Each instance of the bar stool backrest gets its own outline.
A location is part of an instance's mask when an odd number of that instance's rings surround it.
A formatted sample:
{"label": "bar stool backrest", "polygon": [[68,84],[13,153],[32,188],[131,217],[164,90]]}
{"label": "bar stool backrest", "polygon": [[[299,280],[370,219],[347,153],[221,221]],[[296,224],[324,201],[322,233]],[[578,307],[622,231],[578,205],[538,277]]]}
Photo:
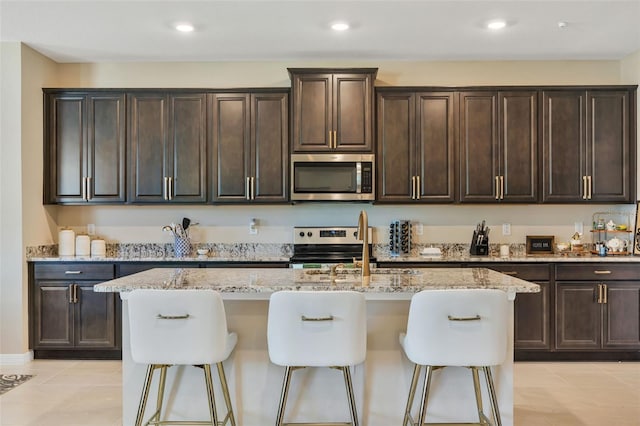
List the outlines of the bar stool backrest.
{"label": "bar stool backrest", "polygon": [[270,299],[268,318],[268,349],[271,362],[283,366],[303,366],[320,367],[356,365],[364,362],[366,353],[366,305],[363,293],[351,291],[281,291],[273,294]]}
{"label": "bar stool backrest", "polygon": [[187,365],[214,364],[225,360],[233,348],[233,342],[229,342],[229,335],[223,302],[220,293],[210,290],[169,290],[141,289],[132,291],[127,301],[128,306],[131,353],[133,360],[138,363],[153,364],[183,364]]}
{"label": "bar stool backrest", "polygon": [[488,289],[428,290],[419,292],[412,297],[409,313],[406,336],[402,343],[409,359],[416,364],[438,366],[489,366],[501,364],[505,359],[507,351],[507,333],[510,320],[508,316],[509,307],[506,293],[500,290]]}

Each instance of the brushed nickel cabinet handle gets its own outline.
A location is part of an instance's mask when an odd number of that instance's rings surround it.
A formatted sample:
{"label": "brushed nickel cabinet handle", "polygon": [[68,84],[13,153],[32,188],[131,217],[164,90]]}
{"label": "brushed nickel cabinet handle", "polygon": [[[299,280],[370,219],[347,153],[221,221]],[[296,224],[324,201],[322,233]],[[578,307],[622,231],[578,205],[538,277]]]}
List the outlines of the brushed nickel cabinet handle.
{"label": "brushed nickel cabinet handle", "polygon": [[175,320],[183,319],[187,319],[191,316],[189,314],[181,315],[166,315],[158,314],[156,318],[158,319]]}
{"label": "brushed nickel cabinet handle", "polygon": [[504,199],[504,176],[502,175],[500,175],[500,198],[501,200]]}
{"label": "brushed nickel cabinet handle", "polygon": [[82,271],[78,270],[66,270],[65,273],[67,275],[77,275],[82,273]]}
{"label": "brushed nickel cabinet handle", "polygon": [[413,200],[417,199],[415,197],[416,188],[415,181],[416,177],[414,176],[412,176],[411,179],[411,199]]}
{"label": "brushed nickel cabinet handle", "polygon": [[421,196],[421,188],[420,179],[420,175],[417,175],[416,178],[416,199],[419,200],[420,200]]}
{"label": "brushed nickel cabinet handle", "polygon": [[604,284],[602,284],[602,286],[603,292],[602,290],[603,296],[603,303],[606,304],[608,303],[608,285]]}
{"label": "brushed nickel cabinet handle", "polygon": [[73,298],[73,288],[74,284],[70,284],[68,287],[69,297],[69,304],[74,303]]}
{"label": "brushed nickel cabinet handle", "polygon": [[595,270],[594,273],[597,274],[602,275],[611,274],[611,271],[609,270]]}
{"label": "brushed nickel cabinet handle", "polygon": [[174,184],[173,177],[169,177],[168,194],[168,198],[170,201],[173,200],[174,186]]}
{"label": "brushed nickel cabinet handle", "polygon": [[255,200],[255,177],[251,177],[251,199],[254,200]]}
{"label": "brushed nickel cabinet handle", "polygon": [[302,321],[318,322],[325,321],[333,321],[334,319],[333,315],[330,315],[326,317],[307,317],[304,315],[302,315],[301,318]]}
{"label": "brushed nickel cabinet handle", "polygon": [[337,132],[335,129],[333,132],[333,137],[334,149],[337,149]]}
{"label": "brushed nickel cabinet handle", "polygon": [[87,177],[86,180],[86,200],[89,201],[90,201],[92,197],[91,192],[91,177]]}
{"label": "brushed nickel cabinet handle", "polygon": [[83,201],[85,201],[87,200],[86,195],[86,177],[82,177],[82,181],[81,196]]}
{"label": "brushed nickel cabinet handle", "polygon": [[582,177],[583,181],[583,192],[582,199],[587,199],[587,176],[584,176]]}
{"label": "brushed nickel cabinet handle", "polygon": [[499,185],[499,176],[496,175],[495,178],[495,199],[498,200],[500,196]]}
{"label": "brushed nickel cabinet handle", "polygon": [[246,195],[246,199],[249,200],[251,199],[251,190],[250,192],[251,179],[250,177],[246,177],[246,185],[245,189]]}
{"label": "brushed nickel cabinet handle", "polygon": [[592,197],[592,177],[590,174],[588,177],[587,175],[588,189],[588,199],[590,200]]}
{"label": "brushed nickel cabinet handle", "polygon": [[333,149],[332,132],[332,131],[327,132],[329,133],[329,148],[332,149]]}
{"label": "brushed nickel cabinet handle", "polygon": [[448,320],[451,321],[474,321],[481,320],[481,319],[480,315],[476,315],[472,317],[456,317],[449,315],[448,316]]}
{"label": "brushed nickel cabinet handle", "polygon": [[165,176],[163,179],[163,198],[164,200],[168,200],[168,177]]}
{"label": "brushed nickel cabinet handle", "polygon": [[75,284],[73,286],[73,295],[74,303],[78,303],[78,286],[79,285]]}
{"label": "brushed nickel cabinet handle", "polygon": [[602,303],[602,289],[601,284],[597,284],[597,293],[598,291],[597,298],[597,303],[600,304]]}

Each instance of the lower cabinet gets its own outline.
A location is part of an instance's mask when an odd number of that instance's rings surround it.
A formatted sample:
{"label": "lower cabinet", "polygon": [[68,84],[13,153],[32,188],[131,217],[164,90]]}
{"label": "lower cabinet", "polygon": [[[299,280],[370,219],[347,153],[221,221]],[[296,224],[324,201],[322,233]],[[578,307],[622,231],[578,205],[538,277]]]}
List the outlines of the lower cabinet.
{"label": "lower cabinet", "polygon": [[640,358],[640,264],[600,264],[568,265],[556,266],[555,309],[555,350],[560,351],[573,351],[627,353],[635,353],[635,359]]}
{"label": "lower cabinet", "polygon": [[100,293],[92,291],[94,285],[114,278],[114,264],[37,264],[33,265],[30,296],[30,342],[36,358],[120,359],[121,357],[121,330],[120,299],[116,293]]}

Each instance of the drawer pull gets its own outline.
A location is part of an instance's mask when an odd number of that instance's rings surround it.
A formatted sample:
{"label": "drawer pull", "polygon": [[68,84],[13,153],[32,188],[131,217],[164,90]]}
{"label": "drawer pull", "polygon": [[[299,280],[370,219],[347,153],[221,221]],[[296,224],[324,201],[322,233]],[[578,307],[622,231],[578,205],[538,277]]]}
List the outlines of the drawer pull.
{"label": "drawer pull", "polygon": [[173,316],[169,315],[166,316],[158,313],[157,318],[158,319],[176,320],[181,319],[187,319],[191,316],[189,314]]}
{"label": "drawer pull", "polygon": [[307,317],[303,315],[301,317],[302,322],[303,321],[311,321],[315,322],[326,321],[333,321],[334,319],[333,315],[330,315],[326,317]]}
{"label": "drawer pull", "polygon": [[595,270],[594,273],[597,274],[601,275],[606,274],[611,274],[611,271],[609,270]]}
{"label": "drawer pull", "polygon": [[77,275],[82,273],[82,271],[76,270],[69,270],[65,271],[65,274],[70,275]]}
{"label": "drawer pull", "polygon": [[481,319],[480,315],[476,315],[472,317],[454,317],[450,315],[448,315],[449,322],[450,321],[474,321],[481,320]]}
{"label": "drawer pull", "polygon": [[506,271],[502,272],[503,274],[508,275],[514,276],[518,274],[518,272],[516,271]]}

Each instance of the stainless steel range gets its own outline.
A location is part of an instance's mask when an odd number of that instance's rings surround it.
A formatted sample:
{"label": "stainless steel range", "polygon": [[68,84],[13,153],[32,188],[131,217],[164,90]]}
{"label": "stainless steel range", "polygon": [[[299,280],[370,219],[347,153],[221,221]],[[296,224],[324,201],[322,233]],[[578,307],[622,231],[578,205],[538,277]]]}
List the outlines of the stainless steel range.
{"label": "stainless steel range", "polygon": [[[362,242],[357,239],[357,227],[294,227],[294,236],[293,255],[290,260],[292,268],[300,268],[311,264],[328,265],[340,263],[352,263],[354,258],[360,260],[362,256]],[[372,241],[372,228],[368,227],[368,242]],[[370,255],[369,259],[372,263],[377,260]],[[372,253],[372,244],[369,244],[369,253]]]}

